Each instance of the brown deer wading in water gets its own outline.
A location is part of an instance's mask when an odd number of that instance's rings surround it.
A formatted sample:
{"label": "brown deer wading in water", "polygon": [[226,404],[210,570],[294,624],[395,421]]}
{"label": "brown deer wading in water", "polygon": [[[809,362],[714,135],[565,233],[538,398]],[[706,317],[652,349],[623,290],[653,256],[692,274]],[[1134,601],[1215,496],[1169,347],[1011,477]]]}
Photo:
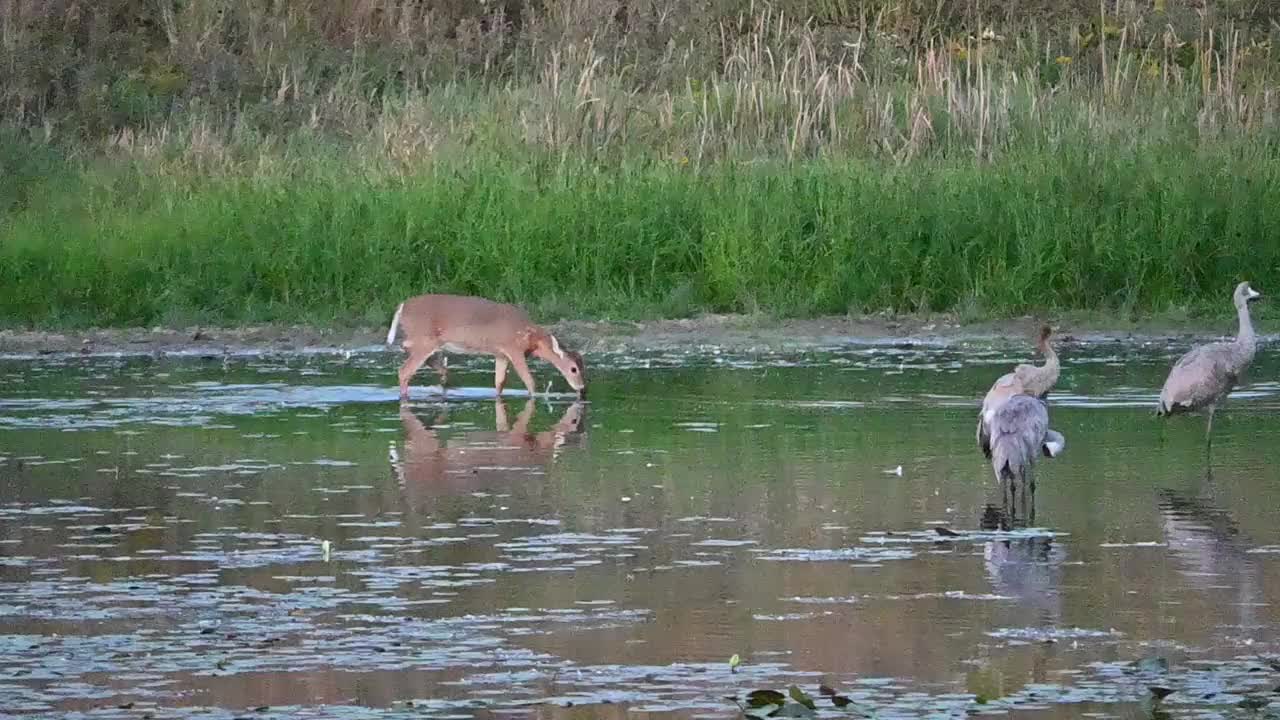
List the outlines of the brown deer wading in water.
{"label": "brown deer wading in water", "polygon": [[396,308],[386,340],[387,346],[393,343],[399,330],[403,330],[402,346],[409,354],[399,371],[400,400],[408,400],[408,382],[427,360],[440,375],[442,393],[447,381],[447,363],[442,353],[494,355],[495,359],[495,390],[501,397],[509,365],[513,367],[531,396],[536,395],[534,381],[525,359],[528,354],[543,359],[557,368],[581,399],[586,397],[585,368],[581,354],[561,347],[555,336],[533,322],[521,307],[470,296],[426,294],[408,298]]}

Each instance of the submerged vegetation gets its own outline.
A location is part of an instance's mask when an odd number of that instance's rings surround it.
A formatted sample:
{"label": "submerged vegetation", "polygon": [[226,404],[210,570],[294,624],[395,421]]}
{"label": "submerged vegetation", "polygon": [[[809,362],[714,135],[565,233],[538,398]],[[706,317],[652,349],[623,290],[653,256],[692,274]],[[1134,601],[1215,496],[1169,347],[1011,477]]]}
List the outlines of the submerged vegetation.
{"label": "submerged vegetation", "polygon": [[59,2],[0,3],[0,278],[0,325],[22,326],[281,321],[384,321],[403,295],[425,291],[467,292],[524,303],[549,316],[682,315],[699,311],[761,311],[790,315],[882,310],[1008,313],[1055,309],[1143,312],[1190,306],[1225,314],[1234,281],[1251,278],[1264,293],[1280,262],[1280,125],[1280,7],[1245,1],[992,2],[890,0],[533,0],[280,3],[259,0]]}

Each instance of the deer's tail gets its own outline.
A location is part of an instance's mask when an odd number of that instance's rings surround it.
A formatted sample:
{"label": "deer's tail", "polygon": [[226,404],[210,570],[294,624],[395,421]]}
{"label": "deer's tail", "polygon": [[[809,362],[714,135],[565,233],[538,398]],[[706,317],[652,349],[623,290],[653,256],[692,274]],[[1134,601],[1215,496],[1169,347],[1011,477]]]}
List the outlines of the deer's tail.
{"label": "deer's tail", "polygon": [[404,303],[401,303],[397,308],[392,319],[386,338],[385,345],[391,345],[394,341],[399,325]]}

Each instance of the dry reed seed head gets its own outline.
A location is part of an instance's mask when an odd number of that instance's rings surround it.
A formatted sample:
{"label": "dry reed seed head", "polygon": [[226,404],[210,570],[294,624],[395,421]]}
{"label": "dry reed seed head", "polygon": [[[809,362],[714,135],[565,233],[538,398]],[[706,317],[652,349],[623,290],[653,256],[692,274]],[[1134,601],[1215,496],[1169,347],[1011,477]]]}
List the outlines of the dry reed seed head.
{"label": "dry reed seed head", "polygon": [[[158,85],[160,115],[126,117],[115,149],[100,159],[107,136],[84,130],[78,154],[140,169],[135,189],[91,193],[70,213],[33,204],[0,230],[0,305],[11,319],[58,318],[57,308],[93,307],[94,321],[150,324],[174,306],[231,320],[255,320],[253,308],[276,307],[295,317],[330,307],[335,278],[344,293],[379,299],[386,290],[348,269],[366,261],[345,238],[367,237],[369,257],[396,269],[398,286],[495,284],[469,268],[498,266],[516,244],[500,228],[517,227],[551,242],[567,221],[587,229],[579,240],[593,255],[566,271],[568,292],[610,309],[663,300],[671,277],[693,274],[717,308],[783,307],[800,312],[840,312],[852,306],[912,309],[925,301],[906,297],[923,285],[937,288],[944,308],[973,292],[996,311],[1038,302],[1105,310],[1117,282],[1149,308],[1180,301],[1180,279],[1201,270],[1141,243],[1105,242],[1140,271],[1118,278],[1084,247],[1100,242],[1107,224],[1077,223],[1069,188],[1099,187],[1097,212],[1135,238],[1171,237],[1221,231],[1231,254],[1271,265],[1276,253],[1229,235],[1234,222],[1266,223],[1280,204],[1266,182],[1276,171],[1266,137],[1280,127],[1279,64],[1238,61],[1257,46],[1258,25],[1238,43],[1174,22],[1131,22],[1119,42],[1105,38],[1106,73],[1098,75],[1100,28],[1094,27],[1089,52],[1078,51],[1059,25],[1040,52],[1017,55],[1018,34],[996,48],[959,35],[962,28],[983,29],[980,16],[938,30],[935,45],[900,42],[902,17],[850,32],[792,19],[786,0],[701,24],[681,8],[645,20],[663,40],[650,56],[643,33],[612,46],[607,28],[587,42],[573,25],[520,11],[509,56],[486,70],[490,50],[478,3],[387,3],[382,20],[349,9],[370,3],[274,4],[291,12],[256,23],[243,14],[262,3],[230,0],[248,43],[188,24],[217,3],[180,3],[171,23],[179,48],[201,46],[192,62],[174,64],[191,82],[176,97]],[[989,275],[987,251],[938,256],[953,272],[903,266],[888,249],[916,244],[909,230],[886,230],[885,242],[859,249],[834,241],[827,250],[860,274],[853,280],[795,269],[840,265],[812,255],[795,261],[797,216],[785,224],[724,212],[730,198],[738,204],[785,207],[823,220],[822,235],[854,237],[887,215],[959,235],[978,227],[975,245],[1003,247],[1000,229],[1014,214],[1040,231],[1031,243],[1067,282],[1019,293]],[[16,115],[68,135],[96,124],[86,114],[131,98],[68,94],[68,105]],[[671,167],[639,172],[642,182],[613,174],[617,157],[688,157],[704,186],[677,199]],[[0,108],[15,109],[39,75],[55,52],[27,53],[31,61],[0,81]],[[670,216],[605,231],[569,195],[589,197],[581,206],[627,217],[638,207],[672,205]],[[321,15],[323,27],[389,58],[404,74],[350,61],[347,47],[310,30]],[[1237,219],[1216,212],[1234,199],[1214,177],[1252,177]],[[777,168],[798,190],[753,178],[754,168],[797,157],[822,161]],[[501,291],[518,296],[539,283],[534,264],[498,281]],[[406,264],[403,247],[433,247],[440,236],[450,261]],[[845,207],[821,201],[805,180],[814,177],[860,201]],[[657,269],[628,298],[614,290],[632,277],[638,252]],[[127,60],[95,53],[96,44],[81,59],[96,70],[128,70]],[[67,165],[74,182],[98,188],[111,173]],[[334,59],[299,65],[293,49],[315,43]],[[1195,298],[1220,303],[1224,278],[1198,283]],[[944,168],[983,191],[970,193],[955,181],[941,194],[934,177]],[[494,196],[488,216],[444,197]],[[1169,207],[1160,224],[1124,211],[1125,207]],[[1070,82],[1042,83],[1038,72],[1056,56],[1061,73]],[[284,265],[259,250],[284,245],[295,262]],[[884,159],[900,165],[890,181],[872,181]],[[990,179],[1040,190],[993,193]],[[112,243],[94,243],[84,227],[111,229]],[[537,187],[522,195],[503,188],[523,186],[534,164]],[[827,162],[854,166],[857,178],[833,171]],[[112,268],[120,282],[101,283],[100,267]],[[223,263],[207,247],[246,261]],[[12,36],[23,49],[23,26],[12,25]],[[542,4],[549,12],[569,12],[565,3]],[[975,175],[969,158],[992,162]],[[673,9],[720,3],[666,3]],[[174,268],[202,268],[179,278]],[[321,220],[324,206],[343,210]]]}
{"label": "dry reed seed head", "polygon": [[[859,107],[891,107],[900,96],[901,66],[915,67],[933,49],[915,45],[887,44],[875,57],[834,52],[818,27],[779,19],[753,37],[732,40],[715,51],[730,61],[709,78],[686,72],[683,82],[717,90],[682,96],[683,119],[677,130],[700,147],[699,164],[749,143],[782,150],[788,158],[825,149],[865,146],[898,160],[919,158],[928,128],[947,140],[939,148],[970,142],[982,158],[1042,124],[1020,122],[1017,73],[975,71],[961,62],[954,68],[932,68],[908,90],[913,98],[907,111],[887,110],[886,117],[851,126],[848,116]],[[514,112],[526,141],[562,150],[569,146],[597,149],[619,148],[626,140],[651,136],[658,116],[670,124],[679,109],[656,113],[653,105],[672,101],[670,89],[654,83],[637,84],[622,51],[580,57],[591,43],[561,43],[540,54],[576,59],[562,69],[563,82],[540,85],[548,95],[546,111]],[[1213,62],[1221,71],[1205,73],[1206,125],[1275,125],[1274,101],[1256,91],[1267,83],[1236,80],[1238,64],[1225,57]],[[340,89],[315,87],[283,73],[274,82],[290,85],[283,105],[296,104],[324,110],[318,118],[321,129],[358,134],[368,120],[358,77],[341,78]],[[1142,78],[1162,78],[1169,83],[1171,59],[1149,57],[1137,62],[1114,62],[1105,82],[1116,89],[1100,103],[1106,105],[1122,100],[1121,87]],[[401,174],[437,143],[464,143],[477,129],[445,118],[431,142],[396,148],[387,173]],[[1031,121],[1053,112],[1053,106],[1073,103],[1053,100],[1051,88],[1037,88]],[[949,108],[943,113],[924,100],[939,92],[946,87]],[[1095,101],[1077,104],[1092,116],[1100,110]],[[1214,53],[1241,54],[1241,42]],[[826,82],[823,78],[848,78],[849,82]],[[910,105],[925,108],[911,113]]]}

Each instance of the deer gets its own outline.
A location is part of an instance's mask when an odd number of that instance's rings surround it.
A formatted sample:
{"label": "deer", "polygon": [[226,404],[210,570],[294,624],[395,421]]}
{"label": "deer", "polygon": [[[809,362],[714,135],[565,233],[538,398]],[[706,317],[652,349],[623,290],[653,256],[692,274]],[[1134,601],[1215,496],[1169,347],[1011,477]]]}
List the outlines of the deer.
{"label": "deer", "polygon": [[581,353],[564,349],[554,335],[532,321],[525,310],[515,305],[496,302],[482,297],[439,294],[422,294],[407,299],[396,308],[386,339],[386,345],[393,345],[399,330],[403,330],[402,348],[409,354],[399,371],[399,393],[402,402],[409,400],[409,380],[428,360],[440,376],[441,392],[445,391],[448,371],[446,353],[470,355],[493,355],[495,359],[495,388],[501,398],[509,365],[513,367],[532,398],[537,394],[533,378],[525,359],[529,354],[551,363],[583,400],[586,396],[585,367]]}

